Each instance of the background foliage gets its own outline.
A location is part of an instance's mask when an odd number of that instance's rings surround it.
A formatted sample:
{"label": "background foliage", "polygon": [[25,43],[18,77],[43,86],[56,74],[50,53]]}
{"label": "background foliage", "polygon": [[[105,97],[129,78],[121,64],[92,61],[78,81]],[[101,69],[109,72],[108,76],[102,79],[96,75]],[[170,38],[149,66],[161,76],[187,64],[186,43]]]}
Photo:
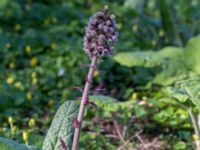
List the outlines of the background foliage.
{"label": "background foliage", "polygon": [[[120,35],[113,58],[104,58],[99,62],[101,71],[96,71],[91,99],[99,106],[98,111],[92,106],[88,107],[81,137],[81,149],[116,149],[121,146],[142,148],[144,144],[157,145],[158,149],[192,149],[195,138],[192,125],[187,112],[180,102],[168,97],[163,90],[167,86],[172,84],[181,76],[199,75],[200,38],[198,34],[200,29],[200,2],[196,0],[126,0],[107,1],[77,0],[73,1],[61,0],[0,0],[0,135],[14,140],[41,148],[44,137],[58,107],[68,99],[77,99],[81,94],[71,88],[73,86],[83,86],[87,69],[80,66],[89,62],[89,57],[82,51],[82,39],[84,35],[84,28],[92,13],[102,9],[105,4],[109,5],[112,13],[116,15]],[[120,127],[124,140],[130,140],[126,146],[118,134],[116,124]],[[193,103],[185,102],[184,106],[193,106]],[[105,88],[104,92],[95,92],[100,88]]]}

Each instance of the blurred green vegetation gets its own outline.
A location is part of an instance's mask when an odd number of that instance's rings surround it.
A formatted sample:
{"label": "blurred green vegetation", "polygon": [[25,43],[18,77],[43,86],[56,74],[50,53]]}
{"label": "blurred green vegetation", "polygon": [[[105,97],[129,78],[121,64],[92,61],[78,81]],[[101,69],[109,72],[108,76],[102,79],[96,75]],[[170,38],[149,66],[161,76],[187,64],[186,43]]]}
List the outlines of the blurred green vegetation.
{"label": "blurred green vegetation", "polygon": [[[95,96],[90,98],[101,108],[97,110],[91,106],[88,107],[81,137],[81,149],[101,150],[105,149],[114,150],[125,144],[117,136],[114,126],[114,122],[118,123],[120,127],[124,129],[124,140],[131,140],[126,146],[135,147],[142,145],[137,136],[130,137],[141,131],[140,136],[145,142],[150,143],[157,138],[160,145],[169,149],[186,149],[194,147],[192,141],[193,129],[187,111],[180,106],[179,102],[169,98],[166,98],[161,90],[166,85],[160,84],[164,82],[166,76],[161,76],[161,80],[154,82],[156,77],[162,74],[161,68],[167,73],[170,83],[180,74],[174,74],[174,70],[178,69],[182,70],[180,63],[175,60],[162,62],[160,59],[169,59],[164,52],[161,56],[159,50],[169,46],[174,48],[174,53],[169,54],[179,59],[178,49],[187,49],[187,43],[193,37],[199,34],[200,28],[200,2],[196,0],[124,0],[108,1],[76,0],[72,1],[62,0],[0,0],[0,135],[10,138],[22,143],[26,143],[40,147],[48,128],[57,109],[64,101],[71,99],[77,99],[81,94],[71,88],[73,86],[83,86],[87,68],[83,68],[81,64],[86,64],[90,61],[88,57],[84,52],[82,48],[82,41],[84,34],[84,28],[91,15],[95,12],[102,9],[105,4],[109,5],[111,12],[116,15],[118,26],[119,38],[115,48],[116,57],[112,58],[103,58],[99,62],[99,67],[101,71],[95,72],[95,76],[93,90],[97,87],[107,89],[101,93],[97,94],[110,96],[109,97]],[[129,58],[136,61],[137,65],[129,66],[121,66],[129,60],[123,57],[121,65],[114,59],[122,52],[139,52],[139,55]],[[193,63],[193,58],[198,62],[199,49],[194,54],[187,50],[184,58],[197,70],[200,65]],[[155,67],[146,67],[145,64],[141,65],[141,60],[147,56],[150,57],[156,55],[152,62],[156,62],[159,65]],[[160,67],[160,63],[164,63],[164,68]],[[192,69],[184,68],[187,72]],[[157,54],[159,54],[159,59],[156,58]],[[138,63],[137,58],[141,58]],[[159,141],[164,141],[163,145]]]}

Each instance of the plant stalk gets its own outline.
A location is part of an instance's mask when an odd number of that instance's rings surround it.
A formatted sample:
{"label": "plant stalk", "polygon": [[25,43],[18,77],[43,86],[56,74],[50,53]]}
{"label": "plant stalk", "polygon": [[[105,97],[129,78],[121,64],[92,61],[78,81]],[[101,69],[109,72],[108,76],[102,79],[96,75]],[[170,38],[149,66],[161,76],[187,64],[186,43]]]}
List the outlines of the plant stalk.
{"label": "plant stalk", "polygon": [[[192,123],[194,127],[194,129],[196,136],[198,136],[199,139],[200,135],[200,131],[196,117],[192,110],[192,108],[189,108],[188,111],[192,121]],[[195,142],[196,142],[196,146],[197,150],[200,150],[200,142],[198,138]]]}
{"label": "plant stalk", "polygon": [[96,67],[97,57],[95,56],[93,57],[92,58],[92,59],[89,71],[87,76],[85,85],[83,93],[81,100],[81,102],[80,106],[77,120],[80,124],[79,123],[79,128],[75,128],[74,136],[73,141],[72,150],[78,150],[79,140],[80,132],[83,119],[85,109],[88,99],[88,95],[91,84],[93,77],[94,72]]}

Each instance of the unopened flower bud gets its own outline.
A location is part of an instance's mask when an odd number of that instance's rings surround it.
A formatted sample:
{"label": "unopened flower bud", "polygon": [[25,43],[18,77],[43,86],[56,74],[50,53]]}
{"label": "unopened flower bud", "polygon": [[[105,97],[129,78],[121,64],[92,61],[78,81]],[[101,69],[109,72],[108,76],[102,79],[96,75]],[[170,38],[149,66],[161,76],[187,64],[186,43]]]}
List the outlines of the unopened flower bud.
{"label": "unopened flower bud", "polygon": [[109,10],[109,9],[108,5],[105,5],[104,8],[104,13],[107,14]]}
{"label": "unopened flower bud", "polygon": [[103,27],[104,32],[108,32],[109,29],[108,26],[104,26],[104,29]]}
{"label": "unopened flower bud", "polygon": [[113,20],[115,20],[115,15],[111,14],[113,15],[110,15],[110,18]]}
{"label": "unopened flower bud", "polygon": [[107,22],[106,20],[106,25],[109,26],[113,25],[112,24],[110,20],[108,20]]}
{"label": "unopened flower bud", "polygon": [[98,46],[98,48],[101,52],[103,50],[103,46]]}
{"label": "unopened flower bud", "polygon": [[114,33],[114,29],[111,27],[110,26],[109,31],[110,33]]}
{"label": "unopened flower bud", "polygon": [[101,24],[99,24],[98,27],[98,29],[102,30],[104,26]]}
{"label": "unopened flower bud", "polygon": [[97,25],[98,22],[97,19],[93,19],[95,20],[92,20],[91,24],[93,25]]}
{"label": "unopened flower bud", "polygon": [[109,9],[108,5],[105,5],[104,7],[104,11],[108,11]]}
{"label": "unopened flower bud", "polygon": [[97,12],[95,16],[98,18],[99,17],[100,18],[104,17],[104,13],[102,12]]}

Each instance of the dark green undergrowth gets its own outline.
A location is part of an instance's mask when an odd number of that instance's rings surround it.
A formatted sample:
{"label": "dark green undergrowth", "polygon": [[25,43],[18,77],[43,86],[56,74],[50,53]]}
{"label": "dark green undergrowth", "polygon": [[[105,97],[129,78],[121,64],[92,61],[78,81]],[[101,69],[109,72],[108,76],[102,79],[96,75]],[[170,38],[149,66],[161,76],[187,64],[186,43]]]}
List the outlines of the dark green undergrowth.
{"label": "dark green undergrowth", "polygon": [[[20,149],[37,148],[41,149],[46,134],[50,135],[55,132],[50,127],[54,115],[59,107],[64,107],[70,98],[76,101],[74,105],[79,103],[79,98],[81,94],[70,87],[75,86],[82,87],[87,70],[82,65],[88,63],[89,59],[84,53],[82,46],[85,25],[92,13],[100,10],[105,4],[109,5],[111,11],[117,17],[119,37],[113,58],[101,58],[105,61],[99,61],[100,71],[95,72],[93,91],[90,95],[90,99],[97,105],[98,109],[90,104],[86,111],[86,119],[83,124],[83,131],[81,135],[80,149],[103,150],[114,150],[120,147],[124,149],[133,148],[143,149],[141,140],[147,144],[158,145],[158,150],[162,148],[178,150],[185,149],[195,149],[194,141],[199,139],[194,133],[194,128],[188,113],[189,107],[198,115],[198,105],[192,101],[185,89],[180,89],[178,81],[187,81],[193,79],[198,79],[200,72],[199,66],[200,46],[199,42],[200,20],[199,0],[179,0],[175,1],[169,0],[127,0],[107,1],[77,0],[73,1],[61,0],[0,0],[0,137],[0,149]],[[118,137],[117,125],[120,129],[123,140]],[[54,140],[51,148],[60,142],[58,138]],[[21,143],[15,148],[15,141]],[[106,89],[97,93],[99,88]],[[71,119],[63,117],[65,122]],[[67,136],[58,131],[63,136],[64,140]],[[196,90],[194,95],[199,98]]]}

